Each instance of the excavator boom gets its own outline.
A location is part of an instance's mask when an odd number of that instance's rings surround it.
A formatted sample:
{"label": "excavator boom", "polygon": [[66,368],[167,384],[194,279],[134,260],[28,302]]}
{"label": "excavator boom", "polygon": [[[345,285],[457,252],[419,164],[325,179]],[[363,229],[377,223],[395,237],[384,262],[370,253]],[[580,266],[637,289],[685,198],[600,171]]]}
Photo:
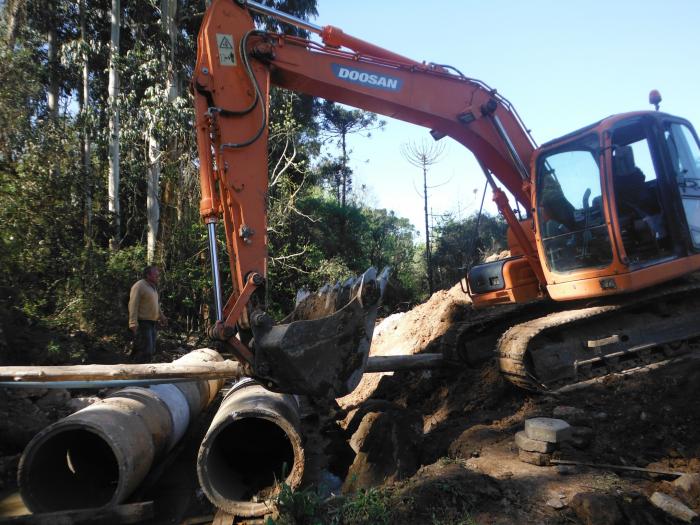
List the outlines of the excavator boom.
{"label": "excavator boom", "polygon": [[[473,152],[501,198],[499,203],[512,228],[521,229],[503,192],[495,186],[494,176],[526,210],[530,208],[528,167],[536,145],[507,100],[478,80],[468,78],[448,66],[417,62],[349,35],[332,26],[322,28],[253,2],[214,1],[207,11],[199,34],[197,62],[192,82],[194,92],[202,194],[200,211],[213,240],[217,221],[223,219],[234,290],[225,305],[216,309],[220,319],[212,335],[225,341],[253,375],[272,388],[298,393],[341,394],[354,388],[366,361],[373,322],[387,272],[377,277],[372,270],[352,285],[347,304],[338,304],[323,317],[292,315],[292,324],[274,326],[264,312],[260,291],[266,282],[267,238],[266,212],[268,156],[269,93],[272,85],[350,105],[426,127],[437,140],[448,135]],[[256,30],[252,9],[319,34],[323,44],[298,37]],[[532,249],[528,258],[536,272],[540,266]],[[217,305],[222,304],[218,277],[215,272]],[[298,311],[317,311],[299,304]],[[531,247],[521,231],[523,247]]]}

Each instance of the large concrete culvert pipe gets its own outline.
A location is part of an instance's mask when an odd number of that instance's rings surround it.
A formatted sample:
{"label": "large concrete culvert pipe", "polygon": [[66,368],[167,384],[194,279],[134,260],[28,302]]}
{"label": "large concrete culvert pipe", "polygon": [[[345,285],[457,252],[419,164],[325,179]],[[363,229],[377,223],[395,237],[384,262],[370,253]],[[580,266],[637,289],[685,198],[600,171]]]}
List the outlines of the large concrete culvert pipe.
{"label": "large concrete culvert pipe", "polygon": [[284,481],[292,488],[299,487],[304,471],[304,450],[302,444],[298,401],[293,395],[275,393],[267,390],[251,379],[243,379],[234,385],[222,402],[200,448],[197,461],[197,472],[200,484],[208,499],[216,506],[231,514],[242,517],[258,517],[270,512],[272,499],[276,496],[278,482]]}
{"label": "large concrete culvert pipe", "polygon": [[[149,388],[128,387],[47,427],[36,435],[23,451],[18,470],[18,478],[21,496],[28,508],[33,512],[48,512],[79,508],[99,507],[121,503],[138,487],[156,461],[162,458],[183,436],[189,424],[214,398],[223,384],[223,380],[154,385]],[[198,349],[175,361],[183,365],[224,360],[216,351],[209,349]]]}

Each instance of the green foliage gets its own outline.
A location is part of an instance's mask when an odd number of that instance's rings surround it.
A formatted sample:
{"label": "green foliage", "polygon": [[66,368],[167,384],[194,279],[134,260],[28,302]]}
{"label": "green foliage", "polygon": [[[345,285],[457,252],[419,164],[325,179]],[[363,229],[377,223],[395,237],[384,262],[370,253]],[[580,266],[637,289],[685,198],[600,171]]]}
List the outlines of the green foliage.
{"label": "green foliage", "polygon": [[478,232],[476,227],[478,216],[475,214],[462,220],[457,220],[449,218],[440,223],[434,233],[435,237],[432,258],[435,273],[434,277],[438,288],[448,288],[456,284],[465,273],[459,269],[464,267],[468,268],[481,261],[485,256],[502,251],[507,248],[506,234],[507,225],[502,217],[483,214],[479,221]]}
{"label": "green foliage", "polygon": [[280,491],[276,499],[279,515],[277,519],[268,518],[265,525],[323,525],[324,521],[320,517],[323,512],[322,505],[323,501],[316,491],[310,488],[298,491],[294,491],[287,483],[280,484]]}
{"label": "green foliage", "polygon": [[393,495],[390,491],[374,488],[363,490],[346,497],[332,497],[325,500],[312,488],[295,491],[283,482],[276,500],[278,515],[276,519],[268,518],[265,525],[388,525],[392,518],[392,501]]}
{"label": "green foliage", "polygon": [[390,493],[381,489],[371,488],[366,490],[361,490],[345,501],[340,512],[340,523],[344,525],[361,525],[370,523],[378,525],[388,525],[391,517]]}
{"label": "green foliage", "polygon": [[[212,316],[212,297],[206,231],[199,216],[198,157],[196,149],[191,95],[185,84],[194,63],[202,1],[179,1],[177,38],[172,61],[169,37],[162,22],[159,2],[123,0],[119,65],[120,74],[121,226],[118,251],[108,249],[114,223],[107,207],[108,123],[109,0],[88,1],[84,17],[86,34],[82,34],[79,3],[57,0],[48,11],[41,0],[26,0],[12,48],[0,37],[0,196],[0,289],[11,290],[12,307],[51,330],[82,331],[124,342],[128,293],[146,262],[146,175],[151,165],[147,137],[155,137],[160,149],[160,228],[155,262],[162,267],[161,299],[173,331],[184,336],[203,332]],[[328,191],[330,178],[317,165],[327,139],[342,147],[341,163],[345,171],[351,153],[343,143],[347,133],[365,133],[382,125],[374,116],[273,88],[270,103],[270,184],[268,196],[269,270],[267,292],[268,309],[280,318],[291,310],[296,291],[303,287],[314,288],[364,272],[369,266],[394,268],[387,300],[388,308],[418,300],[422,293],[420,250],[414,244],[415,230],[409,222],[388,211],[366,207],[353,200],[350,175],[347,171],[342,194]],[[300,17],[316,13],[315,0],[278,0],[273,5]],[[225,295],[231,291],[231,277],[220,226],[221,269]],[[46,34],[51,29],[57,30],[57,61],[49,61]],[[83,359],[61,343],[62,351],[48,348],[55,359]],[[48,114],[47,93],[58,89],[58,112]],[[83,68],[88,65],[89,99],[83,100]],[[90,156],[83,158],[85,141],[90,142]],[[178,86],[179,96],[172,98],[169,87]]]}

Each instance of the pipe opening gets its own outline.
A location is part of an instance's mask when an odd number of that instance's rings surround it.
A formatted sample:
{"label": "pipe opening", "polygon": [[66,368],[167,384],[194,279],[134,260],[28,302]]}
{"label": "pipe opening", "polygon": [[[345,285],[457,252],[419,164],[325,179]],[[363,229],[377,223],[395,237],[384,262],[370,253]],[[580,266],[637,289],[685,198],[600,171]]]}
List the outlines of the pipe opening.
{"label": "pipe opening", "polygon": [[284,430],[274,423],[265,419],[247,417],[233,422],[220,431],[216,437],[206,458],[205,467],[211,487],[224,498],[231,501],[248,501],[252,499],[262,500],[270,496],[277,481],[283,481],[290,473],[294,465],[295,456],[293,446]]}
{"label": "pipe opening", "polygon": [[100,436],[90,431],[82,429],[71,429],[55,433],[42,442],[27,455],[23,474],[32,483],[25,486],[31,486],[28,496],[31,500],[28,504],[32,510],[54,511],[88,507],[100,507],[109,503],[117,490],[119,479],[119,468],[118,461],[109,444]]}

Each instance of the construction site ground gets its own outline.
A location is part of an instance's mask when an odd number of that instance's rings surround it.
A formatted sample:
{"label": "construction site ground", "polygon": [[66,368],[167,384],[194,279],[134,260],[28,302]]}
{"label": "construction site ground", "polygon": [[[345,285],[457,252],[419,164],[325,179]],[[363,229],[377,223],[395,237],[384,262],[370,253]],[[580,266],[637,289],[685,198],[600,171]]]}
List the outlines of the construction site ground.
{"label": "construction site ground", "polygon": [[[519,390],[502,379],[491,352],[504,324],[474,324],[481,314],[473,310],[458,286],[450,290],[437,292],[426,302],[406,313],[389,316],[378,325],[372,347],[372,355],[444,352],[457,359],[446,369],[366,375],[355,392],[338,400],[333,422],[316,418],[306,422],[326,439],[313,445],[326,461],[296,497],[283,491],[279,513],[270,519],[283,524],[347,523],[416,524],[669,524],[684,523],[652,505],[649,499],[654,492],[667,493],[700,513],[700,486],[685,492],[672,483],[676,476],[590,466],[538,466],[521,461],[513,438],[527,418],[565,413],[571,425],[589,428],[589,441],[562,445],[553,457],[583,463],[700,474],[700,360],[688,358],[683,361],[613,376],[565,393],[534,394]],[[197,489],[194,461],[198,441],[209,423],[204,416],[181,445],[179,456],[163,467],[152,483],[132,496],[133,501],[155,500],[157,512],[155,523],[195,523],[191,518],[213,516],[214,510]],[[0,515],[19,512],[14,479],[19,443],[27,436],[12,427],[12,419],[32,413],[39,427],[66,412],[66,397],[52,405],[44,398],[4,391],[0,400],[0,471],[6,499],[0,503]],[[476,358],[466,360],[465,351],[477,340]],[[511,323],[518,319],[519,311],[513,311]]]}

